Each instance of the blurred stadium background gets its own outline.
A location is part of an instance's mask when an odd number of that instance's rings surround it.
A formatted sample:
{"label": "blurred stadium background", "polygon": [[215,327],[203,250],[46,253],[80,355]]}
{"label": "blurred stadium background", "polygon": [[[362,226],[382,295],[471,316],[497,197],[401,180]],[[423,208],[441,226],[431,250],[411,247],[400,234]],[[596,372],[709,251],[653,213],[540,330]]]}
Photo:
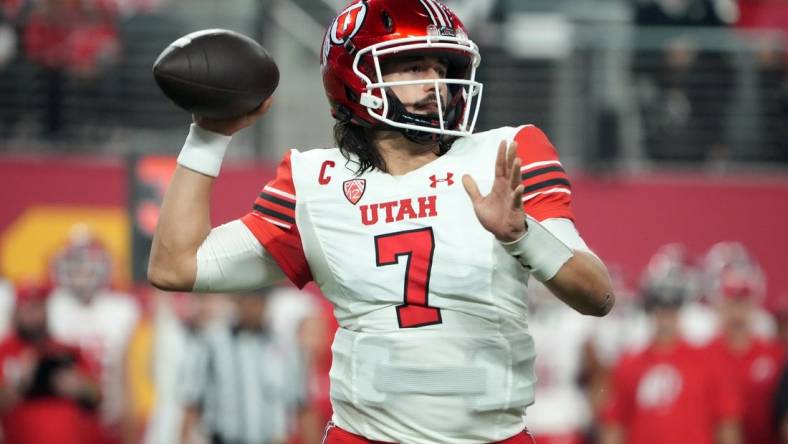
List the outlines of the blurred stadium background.
{"label": "blurred stadium background", "polygon": [[[608,371],[625,345],[627,307],[638,307],[638,291],[646,265],[661,246],[675,242],[685,250],[690,265],[703,272],[703,256],[717,242],[740,242],[763,273],[765,285],[757,331],[788,346],[788,272],[786,223],[788,219],[788,0],[445,0],[464,20],[483,53],[479,77],[485,86],[478,130],[530,122],[543,128],[556,145],[572,179],[576,222],[591,247],[608,263],[620,286],[619,318],[584,321],[573,344],[555,345],[570,354],[539,375],[548,383],[555,374],[577,394],[587,393],[579,375],[587,368],[586,345],[597,342],[614,349],[603,361]],[[159,52],[178,37],[200,28],[229,28],[257,38],[277,59],[282,77],[272,110],[259,124],[236,137],[216,189],[213,216],[215,225],[245,214],[285,150],[332,146],[330,117],[317,65],[324,30],[345,0],[0,0],[0,276],[9,284],[0,287],[0,331],[10,331],[16,285],[29,281],[50,282],[56,254],[73,241],[75,227],[86,228],[108,251],[112,259],[111,288],[135,302],[135,312],[113,358],[99,357],[120,368],[130,388],[123,397],[127,442],[174,442],[180,423],[173,379],[179,364],[176,355],[161,351],[182,343],[169,338],[188,334],[192,317],[222,318],[227,309],[222,297],[161,296],[145,284],[145,263],[161,197],[191,117],[163,98],[152,79],[151,66]],[[300,327],[309,319],[313,336],[300,336],[293,344],[313,354],[310,402],[327,417],[324,352],[331,334],[331,318],[313,288],[305,305],[282,303],[278,309]],[[594,396],[557,397],[582,414],[569,428],[585,433],[595,428]],[[553,422],[538,390],[533,420],[550,430]],[[694,300],[714,315],[701,286]],[[535,324],[543,306],[535,297]],[[542,325],[547,335],[560,324]]]}

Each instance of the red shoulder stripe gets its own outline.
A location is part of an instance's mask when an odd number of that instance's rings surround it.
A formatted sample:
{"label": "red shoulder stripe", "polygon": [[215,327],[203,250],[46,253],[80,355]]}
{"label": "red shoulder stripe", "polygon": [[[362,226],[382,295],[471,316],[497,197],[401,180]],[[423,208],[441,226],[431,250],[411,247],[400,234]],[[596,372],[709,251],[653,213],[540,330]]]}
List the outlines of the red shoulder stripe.
{"label": "red shoulder stripe", "polygon": [[514,139],[518,144],[518,155],[522,161],[521,174],[521,179],[524,186],[523,203],[524,209],[528,214],[540,221],[549,218],[563,218],[574,219],[570,208],[571,198],[571,183],[558,157],[557,151],[544,133],[535,126],[529,125],[522,128],[516,135]]}
{"label": "red shoulder stripe", "polygon": [[258,214],[261,218],[281,228],[288,229],[295,224],[295,217],[296,197],[294,184],[292,180],[291,157],[291,153],[289,150],[284,156],[277,170],[275,178],[265,185],[259,196],[255,201],[253,207],[253,211]]}
{"label": "red shoulder stripe", "polygon": [[280,267],[290,280],[300,288],[313,279],[305,255],[295,217],[296,201],[295,187],[292,179],[291,158],[291,152],[287,152],[277,169],[275,178],[265,185],[253,206],[253,210],[241,219],[267,251],[277,262]]}
{"label": "red shoulder stripe", "polygon": [[292,177],[291,158],[291,151],[288,151],[284,156],[276,172],[275,179],[271,181],[264,187],[263,191],[275,195],[280,198],[295,202],[296,199],[295,194],[295,188]]}

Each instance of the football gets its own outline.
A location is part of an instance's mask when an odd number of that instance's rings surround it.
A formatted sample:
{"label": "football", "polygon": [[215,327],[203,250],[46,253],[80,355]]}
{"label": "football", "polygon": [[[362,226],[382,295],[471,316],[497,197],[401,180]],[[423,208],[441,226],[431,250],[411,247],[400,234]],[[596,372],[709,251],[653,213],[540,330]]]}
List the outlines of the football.
{"label": "football", "polygon": [[191,33],[178,39],[164,49],[153,65],[153,74],[156,82],[165,95],[180,107],[190,112],[204,117],[221,119],[237,117],[254,110],[275,91],[279,81],[279,70],[274,60],[264,48],[251,38],[233,31],[221,29],[209,29]]}

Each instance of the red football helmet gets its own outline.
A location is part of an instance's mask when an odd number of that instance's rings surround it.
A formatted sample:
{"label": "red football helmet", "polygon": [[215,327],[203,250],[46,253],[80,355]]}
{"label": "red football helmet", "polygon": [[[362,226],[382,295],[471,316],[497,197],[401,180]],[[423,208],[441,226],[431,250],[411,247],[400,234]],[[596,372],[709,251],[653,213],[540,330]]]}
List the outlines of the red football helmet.
{"label": "red football helmet", "polygon": [[684,246],[676,243],[670,243],[660,247],[652,257],[642,275],[640,290],[642,302],[647,310],[657,306],[672,306],[677,307],[691,300],[697,296],[699,284],[698,279],[698,273],[695,267],[690,263],[688,254]]}
{"label": "red football helmet", "polygon": [[[454,13],[438,0],[355,0],[334,19],[325,36],[321,60],[323,83],[335,118],[368,127],[393,127],[403,132],[411,139],[421,141],[436,140],[440,135],[465,136],[473,132],[478,114],[483,85],[475,80],[476,70],[480,62],[478,47],[468,37],[464,26]],[[449,61],[446,79],[391,82],[382,82],[381,59],[395,55],[436,55]],[[436,91],[445,84],[450,94],[446,104],[439,96],[437,117],[409,113],[389,88],[393,86],[427,84],[434,83]]]}
{"label": "red football helmet", "polygon": [[744,245],[738,242],[725,241],[713,245],[706,254],[704,258],[704,270],[706,290],[706,295],[710,300],[719,301],[727,299],[748,299],[760,305],[766,294],[766,281],[762,269],[752,257]]}
{"label": "red football helmet", "polygon": [[53,282],[56,286],[66,288],[72,292],[78,297],[88,299],[95,295],[98,291],[109,287],[111,279],[112,264],[111,255],[104,245],[87,227],[77,226],[72,230],[67,244],[53,257],[51,273]]}

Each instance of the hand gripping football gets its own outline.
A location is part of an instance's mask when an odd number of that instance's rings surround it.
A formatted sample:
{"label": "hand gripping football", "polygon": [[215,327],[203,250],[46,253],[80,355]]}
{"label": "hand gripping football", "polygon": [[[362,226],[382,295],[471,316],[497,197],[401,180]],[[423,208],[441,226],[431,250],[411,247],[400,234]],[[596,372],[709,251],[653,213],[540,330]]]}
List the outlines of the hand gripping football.
{"label": "hand gripping football", "polygon": [[279,81],[279,70],[274,60],[262,46],[252,39],[236,32],[220,29],[209,29],[192,33],[180,38],[168,46],[159,56],[153,66],[154,78],[164,94],[180,107],[200,116],[219,119],[237,117],[253,111],[275,91]]}

